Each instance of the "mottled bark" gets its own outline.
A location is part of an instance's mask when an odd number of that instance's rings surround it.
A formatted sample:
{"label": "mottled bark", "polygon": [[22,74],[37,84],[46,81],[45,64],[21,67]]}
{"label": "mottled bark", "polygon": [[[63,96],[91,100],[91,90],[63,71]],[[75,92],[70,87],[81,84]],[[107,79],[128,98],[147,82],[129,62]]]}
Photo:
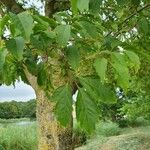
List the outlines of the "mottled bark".
{"label": "mottled bark", "polygon": [[38,150],[58,150],[59,148],[59,142],[57,134],[57,122],[53,113],[53,107],[54,107],[52,103],[51,103],[46,99],[45,94],[43,90],[36,90],[37,102],[37,116],[38,132],[39,136],[38,134],[39,139]]}
{"label": "mottled bark", "polygon": [[[29,82],[35,91],[37,99],[37,126],[39,137],[38,135],[39,139],[38,150],[73,150],[74,148],[72,140],[72,124],[69,125],[69,127],[65,128],[61,126],[60,125],[56,118],[54,114],[54,109],[55,103],[54,103],[45,96],[45,91],[38,86],[37,83],[37,78],[31,74],[29,72],[25,66],[24,67],[25,68],[24,70],[27,78]],[[63,82],[62,78],[59,75],[59,70],[57,70],[56,75],[53,76],[53,83],[58,86],[59,84],[60,86]]]}
{"label": "mottled bark", "polygon": [[42,90],[37,90],[37,94],[36,92],[37,98],[37,118],[38,126],[39,138],[39,142],[38,149],[41,150],[71,150],[73,149],[72,144],[72,129],[70,128],[63,128],[62,125],[61,127],[57,121],[53,112],[54,106],[55,104],[51,102],[44,96],[45,94],[46,93]]}

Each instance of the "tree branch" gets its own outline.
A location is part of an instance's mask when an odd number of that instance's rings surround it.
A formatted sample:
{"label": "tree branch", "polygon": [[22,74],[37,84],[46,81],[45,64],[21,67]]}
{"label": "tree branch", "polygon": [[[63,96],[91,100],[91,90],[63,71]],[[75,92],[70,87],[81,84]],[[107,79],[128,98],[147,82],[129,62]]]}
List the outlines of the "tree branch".
{"label": "tree branch", "polygon": [[70,7],[70,1],[68,0],[45,0],[45,15],[49,17],[52,17],[54,13],[55,14],[57,12],[69,9]]}
{"label": "tree branch", "polygon": [[[70,8],[70,1],[68,0],[44,0],[45,2],[45,15],[49,17],[52,17],[56,12],[66,10]],[[17,14],[21,12],[25,11],[21,5],[14,0],[0,0],[0,6],[4,5],[7,9],[7,10]]]}
{"label": "tree branch", "polygon": [[37,82],[37,77],[31,74],[28,70],[25,64],[23,64],[23,68],[25,69],[23,69],[25,74],[28,81],[34,89],[36,91],[38,89]]}
{"label": "tree branch", "polygon": [[24,10],[20,4],[19,4],[14,0],[0,0],[0,6],[4,5],[7,9],[7,10],[17,14],[24,11]]}
{"label": "tree branch", "polygon": [[[137,14],[146,9],[150,7],[150,3],[147,4],[132,14],[119,24],[118,26],[121,26],[126,23]],[[119,31],[120,32],[122,29],[122,27],[116,32],[115,33],[117,36]],[[110,35],[112,32],[111,30],[106,36],[106,37]]]}
{"label": "tree branch", "polygon": [[144,10],[145,9],[149,7],[150,7],[150,3],[148,3],[148,4],[138,10],[132,14],[121,23],[119,24],[121,25],[125,23],[137,14]]}

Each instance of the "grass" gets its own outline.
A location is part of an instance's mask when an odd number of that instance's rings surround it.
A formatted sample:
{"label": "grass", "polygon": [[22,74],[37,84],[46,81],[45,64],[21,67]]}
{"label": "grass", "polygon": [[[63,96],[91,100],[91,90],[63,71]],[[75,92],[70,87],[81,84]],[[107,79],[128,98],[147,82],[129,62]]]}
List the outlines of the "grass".
{"label": "grass", "polygon": [[0,150],[37,150],[37,142],[36,127],[36,123],[31,123],[33,124],[20,126],[14,125],[16,126],[8,125],[5,127],[1,126],[0,129]]}
{"label": "grass", "polygon": [[106,121],[108,122],[101,122],[98,124],[97,124],[96,128],[95,135],[100,135],[106,137],[117,135],[119,135],[120,131],[120,129],[117,123],[114,123],[110,121]]}
{"label": "grass", "polygon": [[140,124],[142,125],[137,127],[119,128],[115,123],[109,122],[105,122],[107,123],[101,122],[103,123],[98,124],[94,135],[88,140],[86,145],[83,146],[76,149],[77,150],[150,150],[150,126],[149,124],[145,125],[146,124]]}
{"label": "grass", "polygon": [[125,134],[124,134],[117,136],[108,138],[108,139],[105,143],[100,146],[99,145],[99,150],[127,150],[150,150],[150,142],[149,144],[150,138],[150,132],[149,134],[144,132],[137,132],[130,134],[131,133]]}
{"label": "grass", "polygon": [[[75,150],[150,150],[150,125],[146,123],[146,124],[142,121],[140,121],[140,126],[139,124],[135,127],[119,128],[119,126],[115,123],[109,121],[107,122],[102,122],[98,124],[97,123],[96,129],[93,135],[87,136],[88,138],[86,145],[80,147]],[[16,124],[20,121],[29,121],[29,119],[15,119],[11,120],[0,120],[0,122],[4,122],[3,123],[0,127],[0,150],[37,150],[37,137],[36,126],[36,122],[31,123],[31,124],[22,125],[18,125]],[[81,143],[85,145],[85,133],[76,122],[74,133],[78,137],[77,139],[79,142],[78,147]],[[8,123],[6,126],[4,124]]]}
{"label": "grass", "polygon": [[120,131],[120,130],[119,126],[117,124],[110,121],[106,122],[101,122],[98,124],[97,124],[95,132],[91,135],[87,141],[87,144],[81,147],[77,148],[77,150],[99,150],[99,146],[106,142],[109,139],[107,138],[111,136],[118,135]]}

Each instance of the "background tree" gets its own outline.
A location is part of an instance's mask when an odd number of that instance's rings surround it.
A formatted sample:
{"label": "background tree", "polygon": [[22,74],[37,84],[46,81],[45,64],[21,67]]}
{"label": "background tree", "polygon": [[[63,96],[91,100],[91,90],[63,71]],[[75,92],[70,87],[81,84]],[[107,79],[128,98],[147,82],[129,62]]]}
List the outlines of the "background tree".
{"label": "background tree", "polygon": [[[13,83],[21,78],[24,82],[32,86],[35,91],[37,98],[37,115],[39,134],[39,150],[57,149],[66,150],[73,149],[72,140],[72,95],[78,90],[76,109],[77,119],[80,124],[86,131],[90,132],[94,129],[99,117],[99,111],[97,104],[100,102],[111,104],[116,102],[115,87],[121,87],[126,94],[129,89],[132,79],[139,69],[140,63],[139,58],[134,52],[139,52],[139,44],[141,52],[149,56],[145,47],[145,44],[149,45],[149,34],[150,14],[149,9],[150,5],[149,0],[131,0],[127,1],[123,0],[73,0],[69,1],[63,0],[45,0],[45,16],[41,16],[38,12],[31,9],[27,11],[16,2],[10,0],[6,1],[1,0],[2,16],[1,23],[1,32],[0,69],[0,82],[8,85]],[[4,34],[7,29],[10,33],[9,37]],[[21,5],[24,6],[25,0]],[[143,41],[143,37],[147,38]]]}
{"label": "background tree", "polygon": [[5,119],[20,118],[36,118],[36,102],[35,100],[31,100],[27,102],[19,102],[15,101],[7,102],[1,102],[0,105],[0,118]]}
{"label": "background tree", "polygon": [[11,104],[7,102],[3,102],[5,103],[1,103],[0,106],[1,110],[0,114],[0,118],[4,118],[2,119],[6,118],[5,119],[13,118],[17,118],[18,113],[18,109],[17,105],[14,105],[16,104],[12,102]]}

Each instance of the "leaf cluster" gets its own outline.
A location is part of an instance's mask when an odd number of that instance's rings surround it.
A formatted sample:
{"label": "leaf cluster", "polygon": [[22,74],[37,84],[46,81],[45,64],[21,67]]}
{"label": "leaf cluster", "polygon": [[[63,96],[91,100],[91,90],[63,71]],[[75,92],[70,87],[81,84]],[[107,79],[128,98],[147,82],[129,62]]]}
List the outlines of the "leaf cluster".
{"label": "leaf cluster", "polygon": [[[7,30],[10,34],[1,42],[0,53],[0,82],[9,85],[20,79],[29,84],[30,84],[25,73],[26,67],[31,75],[35,76],[37,80],[37,85],[48,93],[54,91],[52,98],[56,103],[56,116],[62,125],[66,125],[71,121],[72,105],[72,94],[74,91],[78,91],[76,106],[77,118],[83,128],[90,132],[95,128],[95,124],[99,117],[99,111],[97,107],[98,100],[104,103],[116,103],[115,87],[122,87],[126,93],[129,89],[132,78],[138,71],[140,67],[140,59],[136,53],[143,53],[148,57],[146,48],[149,44],[149,24],[150,26],[149,12],[146,8],[150,7],[148,1],[140,1],[131,0],[127,2],[123,0],[112,1],[94,0],[71,0],[71,9],[67,11],[58,12],[51,18],[39,15],[29,11],[25,11],[18,14],[8,13],[1,18],[0,29],[0,36],[3,36]],[[54,76],[59,76],[59,80],[63,79],[67,84],[62,83],[60,88],[54,81]],[[137,51],[139,43],[144,51]]]}

